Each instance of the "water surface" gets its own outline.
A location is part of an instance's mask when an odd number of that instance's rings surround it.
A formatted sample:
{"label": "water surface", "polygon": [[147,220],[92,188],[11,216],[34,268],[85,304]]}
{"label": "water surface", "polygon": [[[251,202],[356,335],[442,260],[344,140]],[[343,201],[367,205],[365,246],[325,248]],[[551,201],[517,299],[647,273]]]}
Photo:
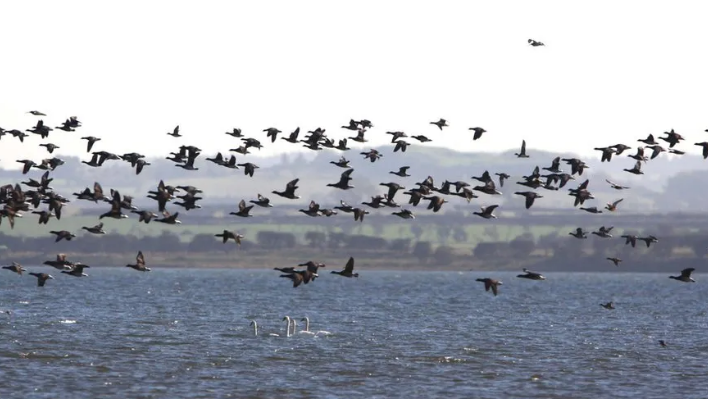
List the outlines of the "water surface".
{"label": "water surface", "polygon": [[[53,272],[54,278],[41,290],[33,277],[2,272],[0,282],[0,308],[12,310],[12,316],[0,320],[1,398],[348,398],[407,398],[440,397],[489,398],[705,398],[708,391],[707,287],[698,274],[694,285],[668,279],[666,274],[613,274],[546,273],[547,281],[528,281],[503,272],[391,272],[359,270],[361,278],[349,279],[323,272],[319,279],[296,289],[276,271],[211,269],[161,269],[145,274],[130,269],[90,268],[88,278],[76,278]],[[284,316],[311,318],[311,331],[324,330],[332,334],[284,336]],[[497,298],[474,279],[489,276],[504,280]],[[262,329],[256,337],[248,320],[257,320]],[[616,310],[606,310],[598,304],[614,300]],[[659,347],[658,339],[667,340],[669,347]]]}

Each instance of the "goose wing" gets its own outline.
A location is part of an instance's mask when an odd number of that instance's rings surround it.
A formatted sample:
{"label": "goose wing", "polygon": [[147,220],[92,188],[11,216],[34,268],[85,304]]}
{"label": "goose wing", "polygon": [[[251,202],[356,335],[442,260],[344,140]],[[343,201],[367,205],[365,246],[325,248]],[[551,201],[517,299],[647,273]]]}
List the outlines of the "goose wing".
{"label": "goose wing", "polygon": [[689,278],[691,275],[691,273],[696,269],[694,268],[686,268],[681,271],[681,277],[685,278]]}
{"label": "goose wing", "polygon": [[347,273],[352,273],[354,268],[354,258],[352,257],[351,256],[345,266],[344,271]]}
{"label": "goose wing", "polygon": [[99,198],[103,196],[103,190],[101,185],[97,182],[95,182],[94,185],[94,196]]}
{"label": "goose wing", "polygon": [[387,198],[392,201],[396,193],[399,189],[400,188],[396,186],[398,185],[392,185],[388,187],[388,189]]}
{"label": "goose wing", "polygon": [[500,205],[491,205],[485,208],[484,207],[484,212],[490,214]]}
{"label": "goose wing", "polygon": [[145,260],[142,251],[139,251],[136,257],[136,264],[139,266],[145,266]]}
{"label": "goose wing", "polygon": [[354,169],[348,169],[342,173],[340,178],[340,182],[345,183],[346,183],[353,178],[349,176],[353,173]]}
{"label": "goose wing", "polygon": [[298,187],[297,184],[299,182],[299,178],[297,178],[287,183],[286,187],[286,191],[294,192]]}
{"label": "goose wing", "polygon": [[540,276],[540,273],[529,270],[525,268],[522,269],[526,274],[536,276]]}

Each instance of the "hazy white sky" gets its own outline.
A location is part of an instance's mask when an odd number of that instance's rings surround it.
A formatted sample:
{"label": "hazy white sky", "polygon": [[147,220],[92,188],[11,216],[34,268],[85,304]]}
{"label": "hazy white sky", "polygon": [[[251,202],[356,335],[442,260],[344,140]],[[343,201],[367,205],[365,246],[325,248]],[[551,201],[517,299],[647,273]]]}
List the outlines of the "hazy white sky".
{"label": "hazy white sky", "polygon": [[[48,114],[44,122],[55,127],[69,115],[77,115],[85,125],[73,134],[55,130],[48,140],[63,147],[58,154],[85,154],[85,134],[104,138],[94,147],[118,153],[137,151],[149,155],[165,154],[183,144],[197,144],[208,153],[236,148],[238,140],[223,134],[232,127],[241,127],[247,135],[266,140],[262,129],[273,126],[290,133],[297,126],[306,131],[322,125],[332,137],[341,138],[351,132],[338,128],[350,119],[370,119],[376,126],[368,135],[375,145],[388,139],[384,131],[398,130],[430,136],[437,144],[460,149],[497,151],[516,148],[524,138],[530,147],[563,152],[592,153],[592,147],[624,142],[634,146],[649,133],[659,134],[672,128],[688,138],[682,149],[700,152],[692,143],[708,139],[708,72],[706,8],[702,2],[684,1],[544,1],[378,1],[125,1],[117,3],[90,1],[41,1],[3,2],[0,26],[3,58],[0,81],[0,128],[25,130],[37,119],[25,112],[36,109]],[[38,160],[45,156],[39,136],[32,135],[23,146],[7,135],[0,141],[0,158],[5,166],[21,156]],[[482,139],[473,143],[468,128],[478,126],[489,130]],[[445,117],[451,126],[441,133],[428,122]],[[165,134],[179,123],[185,139],[173,139]],[[295,147],[281,140],[267,151],[283,152]],[[544,42],[546,47],[529,47],[529,37]]]}

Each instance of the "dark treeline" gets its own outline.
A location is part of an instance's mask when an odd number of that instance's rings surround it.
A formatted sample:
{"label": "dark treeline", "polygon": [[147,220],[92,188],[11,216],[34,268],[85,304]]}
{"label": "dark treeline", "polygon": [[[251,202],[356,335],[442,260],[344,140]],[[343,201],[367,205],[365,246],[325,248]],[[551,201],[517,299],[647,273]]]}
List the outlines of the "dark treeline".
{"label": "dark treeline", "polygon": [[[402,221],[390,213],[397,209],[388,208],[370,209],[372,216],[366,217],[364,224],[371,226],[387,226],[393,224],[403,226],[419,225],[426,229],[433,229],[441,225],[447,226],[451,229],[471,224],[484,226],[497,225],[526,227],[539,226],[575,226],[589,229],[601,226],[620,226],[624,229],[640,230],[656,235],[669,231],[691,229],[700,230],[708,226],[708,215],[703,213],[689,213],[641,214],[622,212],[595,214],[589,214],[576,208],[562,209],[551,209],[535,206],[529,210],[524,209],[522,202],[510,204],[497,212],[498,214],[511,213],[508,217],[500,217],[492,221],[482,219],[472,213],[479,210],[478,203],[447,210],[436,214],[426,210],[427,202],[417,207],[410,207],[416,214],[416,219],[412,221]],[[202,209],[189,211],[179,210],[181,220],[187,220],[189,225],[207,225],[221,226],[225,223],[236,222],[241,226],[268,224],[320,226],[330,228],[353,229],[360,227],[360,223],[354,223],[352,215],[343,213],[330,217],[309,217],[298,212],[304,205],[281,205],[276,208],[257,208],[251,213],[256,213],[258,217],[246,218],[237,218],[223,214],[237,209],[237,203],[225,205],[206,205]],[[106,210],[100,207],[93,209],[82,208],[78,215],[97,217]],[[464,219],[464,223],[459,222]]]}
{"label": "dark treeline", "polygon": [[[83,259],[104,259],[112,254],[123,257],[138,248],[149,254],[178,254],[186,260],[173,266],[200,266],[188,261],[190,257],[200,258],[200,254],[221,260],[220,266],[258,266],[250,263],[254,257],[272,259],[272,263],[282,263],[284,258],[292,260],[294,254],[306,258],[317,257],[323,254],[345,253],[380,260],[375,266],[392,266],[388,259],[395,259],[398,266],[415,268],[419,266],[435,269],[510,269],[538,264],[546,269],[595,271],[600,270],[643,270],[652,271],[676,269],[676,264],[698,262],[708,253],[708,231],[689,233],[662,231],[658,242],[648,248],[640,240],[634,249],[616,234],[614,238],[602,238],[591,235],[586,239],[577,239],[559,231],[536,237],[527,232],[508,242],[497,240],[481,242],[471,248],[460,244],[467,241],[467,237],[459,235],[461,230],[445,229],[443,225],[437,225],[438,233],[444,244],[410,238],[385,239],[381,237],[337,232],[307,231],[300,236],[288,232],[260,231],[238,246],[231,242],[224,244],[212,234],[197,234],[188,241],[181,240],[179,235],[165,230],[161,235],[139,237],[132,235],[81,236],[69,242],[63,241],[56,244],[51,236],[33,238],[12,236],[0,232],[0,241],[5,259],[38,264],[60,252],[71,254],[81,254]],[[604,259],[609,256],[622,258],[624,262],[617,268]],[[484,232],[493,238],[496,234],[494,225]],[[23,259],[14,259],[20,253]],[[640,233],[626,230],[625,233]]]}

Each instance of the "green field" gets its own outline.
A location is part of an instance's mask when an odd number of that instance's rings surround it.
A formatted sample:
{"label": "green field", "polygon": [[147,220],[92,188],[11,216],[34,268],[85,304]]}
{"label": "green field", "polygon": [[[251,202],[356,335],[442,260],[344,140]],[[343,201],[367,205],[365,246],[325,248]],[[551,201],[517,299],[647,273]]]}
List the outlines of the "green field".
{"label": "green field", "polygon": [[[246,236],[246,240],[255,240],[259,231],[272,231],[294,234],[300,242],[305,242],[305,233],[311,231],[326,233],[333,232],[357,235],[377,236],[389,240],[405,238],[416,239],[410,228],[416,221],[385,224],[347,223],[344,228],[300,223],[284,224],[252,223],[244,224],[235,218],[223,218],[223,223],[208,225],[191,225],[186,223],[179,225],[168,225],[152,222],[150,224],[138,223],[134,214],[128,220],[103,219],[105,231],[109,234],[133,235],[138,237],[147,236],[156,236],[169,232],[177,234],[183,242],[189,242],[193,236],[200,234],[216,234],[225,229],[238,231]],[[535,226],[525,227],[517,225],[499,225],[474,223],[460,227],[468,239],[457,241],[451,233],[446,240],[442,240],[438,232],[441,227],[434,224],[421,224],[420,240],[462,248],[473,248],[478,242],[497,241],[510,241],[522,235],[529,234],[535,239],[550,234],[566,235],[576,226]],[[4,233],[13,236],[40,237],[49,235],[50,230],[67,230],[81,236],[83,226],[94,226],[100,221],[94,216],[66,216],[60,220],[51,219],[48,225],[38,225],[36,215],[27,214],[21,219],[17,219],[13,231],[6,222],[0,228]]]}

